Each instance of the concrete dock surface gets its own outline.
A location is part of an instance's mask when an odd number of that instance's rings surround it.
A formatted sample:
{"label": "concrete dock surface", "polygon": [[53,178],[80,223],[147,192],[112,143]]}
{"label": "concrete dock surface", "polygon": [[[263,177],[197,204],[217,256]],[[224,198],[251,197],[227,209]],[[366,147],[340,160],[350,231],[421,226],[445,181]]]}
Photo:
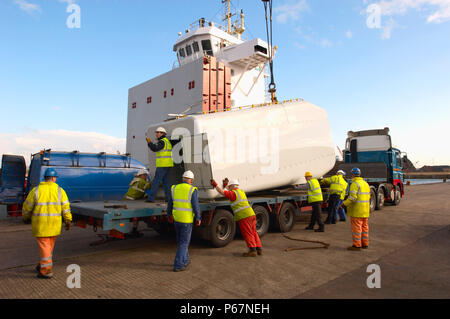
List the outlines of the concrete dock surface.
{"label": "concrete dock surface", "polygon": [[[90,228],[82,229],[74,227],[69,233],[64,230],[57,240],[54,255],[54,278],[46,280],[36,278],[35,267],[39,259],[36,242],[31,233],[31,225],[24,225],[19,218],[0,221],[0,298],[70,298],[151,298],[189,298],[194,299],[217,298],[279,298],[283,299],[300,298],[450,298],[450,206],[449,202],[450,184],[437,184],[408,186],[406,194],[399,206],[386,206],[372,214],[370,220],[370,249],[355,252],[345,250],[351,243],[351,233],[349,220],[332,225],[326,225],[325,234],[304,230],[310,216],[305,214],[298,217],[294,228],[288,235],[293,238],[322,241],[330,244],[329,249],[320,249],[285,251],[286,247],[308,247],[320,245],[299,242],[286,239],[278,232],[269,232],[262,239],[264,256],[253,257],[240,257],[246,249],[244,241],[239,237],[224,248],[215,248],[201,239],[193,239],[189,250],[192,262],[187,271],[176,273],[172,271],[176,247],[175,236],[161,236],[149,229],[143,229],[144,237],[110,242],[97,246],[88,245],[100,238]],[[66,271],[70,264],[79,265],[81,270],[81,288],[67,288],[67,279],[72,274]],[[367,279],[371,274],[366,268],[372,264],[379,265],[381,288],[368,288]]]}

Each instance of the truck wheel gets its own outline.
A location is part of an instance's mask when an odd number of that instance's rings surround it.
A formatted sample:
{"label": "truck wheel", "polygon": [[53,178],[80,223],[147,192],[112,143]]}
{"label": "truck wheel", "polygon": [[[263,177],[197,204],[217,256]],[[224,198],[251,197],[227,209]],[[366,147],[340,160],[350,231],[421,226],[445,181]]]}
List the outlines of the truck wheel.
{"label": "truck wheel", "polygon": [[393,205],[399,205],[401,198],[401,193],[400,188],[397,184],[395,187],[395,189]]}
{"label": "truck wheel", "polygon": [[370,190],[370,213],[373,213],[375,209],[377,200],[376,194],[374,189],[372,187]]}
{"label": "truck wheel", "polygon": [[379,187],[377,193],[376,207],[374,208],[377,210],[381,210],[384,205],[385,198],[384,191],[382,187]]}
{"label": "truck wheel", "polygon": [[279,214],[276,219],[277,228],[278,228],[281,233],[282,231],[282,233],[291,231],[295,223],[295,206],[289,202],[285,202],[282,206]]}
{"label": "truck wheel", "polygon": [[256,216],[256,228],[259,238],[263,237],[268,230],[269,226],[269,213],[267,209],[263,206],[259,205],[255,205],[253,208],[254,211]]}
{"label": "truck wheel", "polygon": [[209,226],[210,238],[211,243],[216,247],[223,247],[233,240],[235,235],[236,229],[236,223],[234,222],[233,215],[228,211],[224,209],[219,209],[215,211],[212,221]]}

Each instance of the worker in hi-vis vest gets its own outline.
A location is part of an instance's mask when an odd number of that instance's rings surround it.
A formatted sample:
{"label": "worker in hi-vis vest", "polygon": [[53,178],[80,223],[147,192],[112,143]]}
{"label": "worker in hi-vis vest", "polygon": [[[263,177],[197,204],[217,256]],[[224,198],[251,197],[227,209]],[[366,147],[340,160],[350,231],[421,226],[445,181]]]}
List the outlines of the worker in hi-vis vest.
{"label": "worker in hi-vis vest", "polygon": [[368,220],[370,213],[370,186],[361,177],[361,173],[360,169],[356,167],[351,170],[352,176],[352,181],[350,185],[348,198],[343,203],[347,208],[347,213],[351,218],[351,226],[353,245],[347,249],[349,250],[359,251],[362,248],[368,248],[369,244],[369,229]]}
{"label": "worker in hi-vis vest", "polygon": [[70,230],[72,218],[69,201],[65,191],[56,184],[57,172],[52,168],[47,168],[44,174],[44,181],[30,191],[23,205],[23,210],[22,214],[24,222],[28,223],[31,218],[32,228],[32,235],[36,238],[39,250],[40,262],[37,266],[38,277],[48,279],[53,277],[53,267],[52,257],[56,239],[61,233],[62,218],[64,218],[66,230]]}
{"label": "worker in hi-vis vest", "polygon": [[223,188],[227,188],[230,190],[224,190],[216,183],[214,179],[211,180],[211,185],[222,195],[229,199],[234,218],[238,223],[240,230],[248,248],[247,252],[243,253],[243,257],[255,257],[258,255],[262,255],[262,245],[256,229],[256,217],[254,212],[247,199],[245,192],[239,188],[239,182],[237,179],[229,181],[229,187],[227,177],[223,182]]}
{"label": "worker in hi-vis vest", "polygon": [[317,179],[313,178],[312,173],[308,171],[309,172],[305,172],[305,178],[307,182],[306,184],[295,186],[295,189],[306,190],[308,191],[308,202],[312,207],[312,213],[309,225],[304,229],[309,230],[313,230],[316,223],[318,224],[319,228],[315,229],[315,232],[324,232],[324,224],[322,220],[322,215],[321,217],[322,212],[321,207],[323,200],[322,192],[319,181]]}
{"label": "worker in hi-vis vest", "polygon": [[328,178],[322,179],[320,183],[323,185],[330,186],[329,190],[330,194],[328,201],[328,216],[324,224],[336,224],[337,217],[341,196],[346,191],[347,187],[347,183],[343,177],[345,171],[339,170],[336,174]]}
{"label": "worker in hi-vis vest", "polygon": [[136,200],[144,198],[146,194],[146,190],[150,189],[151,185],[151,184],[148,180],[148,174],[147,170],[143,169],[140,169],[136,174],[132,181],[130,182],[128,191],[127,192],[124,197],[125,200]]}
{"label": "worker in hi-vis vest", "polygon": [[190,170],[183,173],[183,183],[171,186],[171,197],[169,198],[167,210],[168,220],[170,223],[174,223],[174,227],[176,232],[176,238],[178,247],[175,258],[173,270],[176,272],[183,271],[187,268],[190,263],[190,258],[188,250],[192,232],[194,220],[196,226],[201,226],[201,216],[198,198],[198,189],[192,185],[194,178],[194,174]]}
{"label": "worker in hi-vis vest", "polygon": [[156,143],[152,143],[151,139],[147,136],[146,138],[148,146],[152,151],[156,153],[156,166],[155,175],[152,181],[152,185],[149,193],[147,201],[152,203],[154,200],[160,184],[162,181],[165,195],[166,201],[170,198],[170,194],[169,173],[174,164],[172,156],[172,147],[178,142],[174,141],[170,141],[166,136],[167,133],[164,127],[158,127],[155,133],[158,140]]}

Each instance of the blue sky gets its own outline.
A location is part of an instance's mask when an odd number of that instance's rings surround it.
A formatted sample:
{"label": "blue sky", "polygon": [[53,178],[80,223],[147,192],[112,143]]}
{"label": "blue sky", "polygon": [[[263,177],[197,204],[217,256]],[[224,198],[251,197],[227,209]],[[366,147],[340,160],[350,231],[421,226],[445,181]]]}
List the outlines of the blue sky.
{"label": "blue sky", "polygon": [[[183,32],[189,24],[201,17],[220,22],[222,11],[220,0],[167,1],[135,0],[1,0],[0,5],[0,106],[2,117],[0,131],[0,153],[15,153],[28,154],[44,147],[56,149],[112,152],[125,150],[127,100],[128,88],[168,71],[176,59],[172,47],[178,32]],[[327,109],[335,143],[343,149],[347,130],[353,130],[390,127],[394,144],[408,153],[411,160],[419,166],[426,165],[450,164],[450,151],[448,147],[450,110],[450,0],[274,0],[274,43],[279,47],[274,64],[278,99],[302,98]],[[243,9],[246,15],[246,38],[265,38],[264,10],[260,0],[233,1],[234,7]],[[66,8],[71,2],[81,7],[81,28],[68,29]],[[369,29],[367,8],[373,3],[380,7],[380,25]]]}

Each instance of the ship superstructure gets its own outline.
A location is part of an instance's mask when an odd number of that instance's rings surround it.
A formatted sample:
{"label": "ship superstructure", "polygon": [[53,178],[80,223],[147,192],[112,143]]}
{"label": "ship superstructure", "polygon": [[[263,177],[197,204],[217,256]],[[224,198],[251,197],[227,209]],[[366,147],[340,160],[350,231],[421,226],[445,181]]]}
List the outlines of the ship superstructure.
{"label": "ship superstructure", "polygon": [[185,115],[210,113],[227,111],[247,105],[266,103],[266,66],[269,61],[269,46],[266,42],[258,38],[250,40],[242,40],[242,34],[245,29],[244,14],[241,10],[239,15],[240,21],[233,23],[230,11],[229,1],[225,1],[227,9],[225,16],[228,25],[224,27],[201,18],[193,25],[188,26],[184,34],[180,34],[172,47],[177,59],[177,63],[172,70],[129,89],[128,105],[127,152],[143,163],[147,163],[148,159],[144,133],[150,125]]}

